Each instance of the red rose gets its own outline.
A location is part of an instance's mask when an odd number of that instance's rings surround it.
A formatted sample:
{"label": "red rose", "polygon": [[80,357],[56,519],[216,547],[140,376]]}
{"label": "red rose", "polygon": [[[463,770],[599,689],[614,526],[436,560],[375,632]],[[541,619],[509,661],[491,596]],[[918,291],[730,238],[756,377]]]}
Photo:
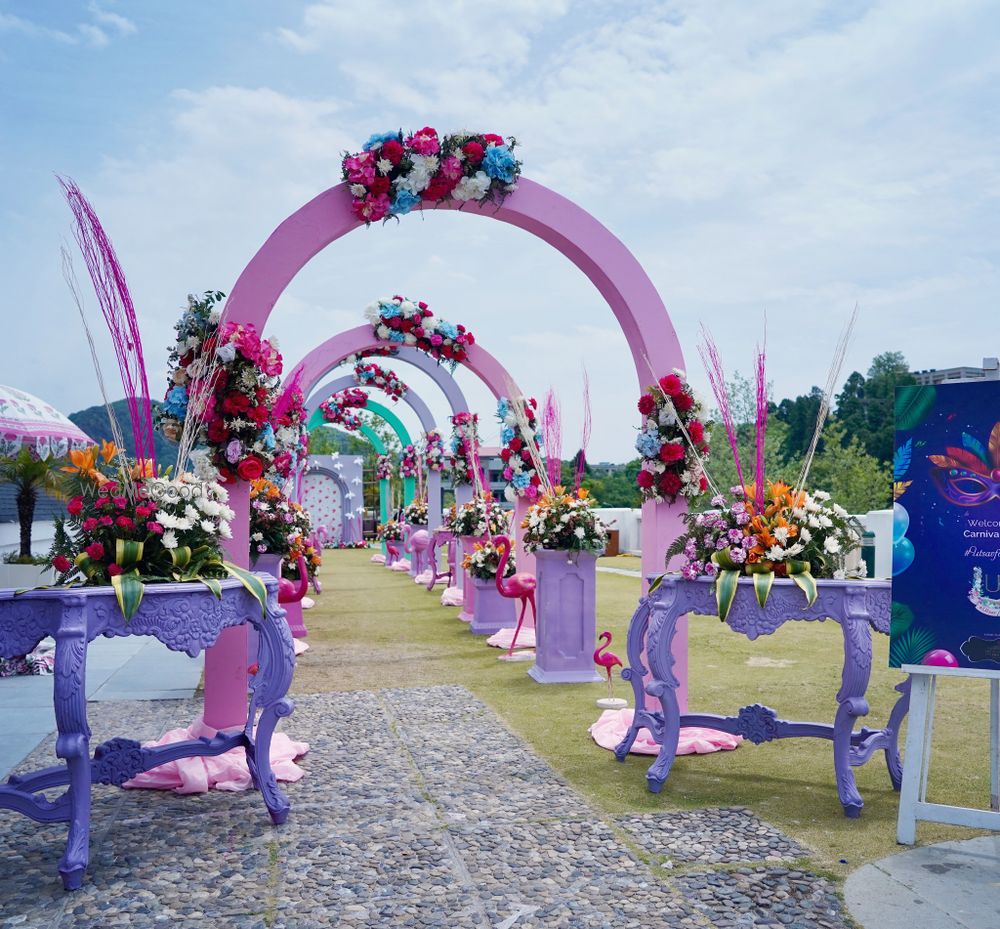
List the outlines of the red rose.
{"label": "red rose", "polygon": [[83,512],[84,506],[83,496],[77,496],[72,498],[67,506],[67,509],[70,514],[74,516],[78,516]]}
{"label": "red rose", "polygon": [[528,462],[531,460],[530,450],[527,448],[522,449],[520,454],[523,461]]}
{"label": "red rose", "polygon": [[482,136],[487,144],[501,145],[504,144],[504,140],[502,136],[495,134],[489,133]]}
{"label": "red rose", "polygon": [[530,479],[530,483],[534,486],[540,486],[541,482],[540,476],[536,474],[532,474]]}
{"label": "red rose", "polygon": [[672,472],[666,472],[660,476],[658,484],[660,491],[667,496],[675,496],[681,490],[681,482],[679,477]]}
{"label": "red rose", "polygon": [[666,442],[660,449],[659,454],[660,460],[667,463],[679,461],[684,458],[684,446],[679,443]]}
{"label": "red rose", "polygon": [[704,475],[699,478],[699,489],[703,492],[707,489],[708,485],[707,479]]}
{"label": "red rose", "polygon": [[82,522],[82,527],[83,531],[87,532],[91,532],[98,527],[98,519],[91,517]]}
{"label": "red rose", "polygon": [[401,325],[401,317],[393,317],[388,320],[384,322],[391,328],[395,329],[399,329]]}
{"label": "red rose", "polygon": [[470,164],[477,165],[482,162],[485,152],[483,147],[479,142],[471,141],[465,144],[462,149],[463,153]]}
{"label": "red rose", "polygon": [[234,483],[236,479],[235,475],[229,468],[222,466],[218,467],[220,481],[223,483]]}
{"label": "red rose", "polygon": [[400,142],[394,139],[390,139],[382,144],[380,151],[380,156],[391,162],[392,165],[398,165],[404,153],[404,149]]}
{"label": "red rose", "polygon": [[692,395],[683,392],[674,398],[674,405],[679,412],[685,412],[691,409],[694,404],[694,399]]}
{"label": "red rose", "polygon": [[414,319],[406,318],[401,319],[400,327],[403,332],[410,332],[414,327],[415,323]]}
{"label": "red rose", "polygon": [[671,374],[659,379],[659,385],[664,393],[675,399],[682,391],[683,387],[680,379],[676,374]]}
{"label": "red rose", "polygon": [[645,392],[640,398],[638,402],[638,410],[645,416],[649,416],[654,410],[656,405],[653,397],[649,394]]}
{"label": "red rose", "polygon": [[130,517],[124,516],[119,516],[116,520],[116,525],[120,528],[127,530],[134,528],[134,522]]}
{"label": "red rose", "polygon": [[500,453],[501,458],[506,462],[510,460],[512,454],[510,448],[503,448]]}
{"label": "red rose", "polygon": [[647,489],[652,487],[654,482],[654,476],[652,472],[645,470],[640,470],[637,474],[636,480],[639,487],[642,488]]}
{"label": "red rose", "polygon": [[509,447],[514,451],[520,451],[523,445],[523,440],[519,437],[516,436],[510,440]]}
{"label": "red rose", "polygon": [[98,560],[104,557],[105,551],[103,544],[99,542],[95,542],[85,548],[86,555],[93,560]]}
{"label": "red rose", "polygon": [[434,202],[442,199],[452,192],[457,183],[450,180],[437,173],[432,179],[430,184],[421,194],[422,199],[429,202]]}
{"label": "red rose", "polygon": [[246,412],[250,406],[250,400],[244,393],[237,391],[230,391],[226,396],[221,406],[223,412],[232,414]]}
{"label": "red rose", "polygon": [[53,558],[52,564],[56,571],[63,573],[69,571],[72,566],[72,562],[66,557],[62,555],[58,555]]}
{"label": "red rose", "polygon": [[269,414],[267,406],[259,405],[249,412],[251,418],[257,426],[262,426],[267,422]]}
{"label": "red rose", "polygon": [[251,481],[261,477],[263,473],[263,465],[259,458],[255,456],[249,456],[238,463],[237,470],[237,476],[244,481]]}
{"label": "red rose", "polygon": [[369,188],[370,192],[376,195],[387,194],[390,187],[390,182],[388,177],[384,176],[377,176],[372,182]]}
{"label": "red rose", "polygon": [[704,439],[704,428],[702,422],[695,420],[687,425],[688,432],[691,439],[695,444],[701,444]]}
{"label": "red rose", "polygon": [[471,332],[467,332],[465,335],[465,340],[466,344],[471,345],[475,344],[475,338]]}
{"label": "red rose", "polygon": [[122,567],[117,564],[113,563],[107,566],[107,572],[109,576],[116,576],[121,575],[123,571]]}
{"label": "red rose", "polygon": [[207,428],[207,438],[214,443],[223,443],[228,440],[229,431],[222,418],[216,418],[211,421]]}

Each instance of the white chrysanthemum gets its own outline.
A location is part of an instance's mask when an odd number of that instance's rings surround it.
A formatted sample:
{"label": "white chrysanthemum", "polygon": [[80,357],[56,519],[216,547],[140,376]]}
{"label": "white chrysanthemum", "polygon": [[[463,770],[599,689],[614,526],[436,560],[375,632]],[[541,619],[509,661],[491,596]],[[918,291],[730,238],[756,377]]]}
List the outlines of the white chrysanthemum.
{"label": "white chrysanthemum", "polygon": [[586,534],[584,527],[577,527],[574,531],[575,536],[579,539],[584,539]]}
{"label": "white chrysanthemum", "polygon": [[472,177],[463,177],[455,188],[453,194],[456,199],[461,201],[478,200],[484,197],[490,186],[490,177],[483,171],[479,171]]}
{"label": "white chrysanthemum", "polygon": [[840,552],[841,548],[839,540],[835,537],[830,536],[824,542],[824,550],[831,554],[836,554]]}
{"label": "white chrysanthemum", "polygon": [[200,523],[201,528],[207,533],[213,534],[216,530],[215,524],[211,521],[206,519],[207,520],[201,520]]}
{"label": "white chrysanthemum", "polygon": [[367,190],[364,185],[356,183],[350,185],[350,191],[353,196],[357,198],[363,197],[367,194]]}
{"label": "white chrysanthemum", "polygon": [[178,545],[177,537],[173,529],[166,529],[161,537],[161,541],[164,547],[168,549],[175,549]]}

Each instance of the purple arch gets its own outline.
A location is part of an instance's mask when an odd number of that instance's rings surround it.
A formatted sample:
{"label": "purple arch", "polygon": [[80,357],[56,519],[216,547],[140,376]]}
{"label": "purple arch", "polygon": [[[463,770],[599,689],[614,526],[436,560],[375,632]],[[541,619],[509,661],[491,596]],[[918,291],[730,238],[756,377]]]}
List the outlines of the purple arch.
{"label": "purple arch", "polygon": [[[678,337],[658,292],[636,258],[605,226],[575,203],[539,184],[521,177],[517,190],[500,205],[443,201],[427,208],[458,209],[469,215],[499,220],[523,229],[553,246],[575,264],[590,280],[606,300],[626,336],[634,362],[637,388],[675,367],[685,367]],[[223,317],[226,322],[252,323],[262,332],[275,303],[292,279],[320,250],[364,224],[352,214],[349,188],[344,182],[321,193],[283,221],[258,250],[232,288]],[[246,664],[245,632],[239,627],[206,655],[205,723],[218,728],[244,724],[246,717],[245,670]],[[657,573],[667,545],[681,530],[682,505],[644,503],[642,523],[642,565],[644,577]],[[239,565],[249,564],[249,493],[246,484],[237,484],[231,497],[237,516],[226,554]],[[674,673],[680,684],[677,693],[681,713],[686,710],[687,652],[687,625],[682,619],[674,639]],[[486,357],[470,351],[470,364],[498,396],[503,391],[502,368],[490,370]],[[306,395],[326,372],[315,373],[322,366],[312,352],[301,364],[313,363]],[[242,634],[243,648],[229,644]]]}

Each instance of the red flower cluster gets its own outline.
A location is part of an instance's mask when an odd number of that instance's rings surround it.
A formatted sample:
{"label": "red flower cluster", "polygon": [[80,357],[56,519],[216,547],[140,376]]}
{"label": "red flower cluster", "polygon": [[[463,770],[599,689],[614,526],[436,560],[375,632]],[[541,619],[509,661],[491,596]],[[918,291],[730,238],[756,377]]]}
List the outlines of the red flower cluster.
{"label": "red flower cluster", "polygon": [[326,421],[341,426],[350,431],[356,431],[362,424],[361,417],[350,411],[354,409],[359,409],[367,407],[368,401],[368,395],[363,391],[357,388],[346,388],[321,403],[319,407]]}
{"label": "red flower cluster", "polygon": [[467,360],[469,348],[476,343],[473,334],[462,324],[454,324],[436,317],[425,302],[412,300],[396,294],[391,299],[377,301],[366,308],[366,317],[372,324],[377,337],[397,345],[412,345],[439,361],[447,362],[452,368]]}

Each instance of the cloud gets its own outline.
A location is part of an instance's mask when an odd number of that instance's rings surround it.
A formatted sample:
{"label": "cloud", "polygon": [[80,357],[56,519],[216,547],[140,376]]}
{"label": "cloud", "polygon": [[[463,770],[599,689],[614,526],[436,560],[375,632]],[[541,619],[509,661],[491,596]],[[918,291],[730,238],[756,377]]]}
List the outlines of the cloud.
{"label": "cloud", "polygon": [[136,25],[125,16],[103,9],[97,2],[91,2],[88,7],[92,22],[77,23],[73,32],[51,28],[11,14],[0,13],[0,34],[7,32],[18,33],[27,37],[53,41],[68,45],[85,44],[97,49],[107,47],[111,41],[109,30],[116,36],[133,35],[137,30]]}

